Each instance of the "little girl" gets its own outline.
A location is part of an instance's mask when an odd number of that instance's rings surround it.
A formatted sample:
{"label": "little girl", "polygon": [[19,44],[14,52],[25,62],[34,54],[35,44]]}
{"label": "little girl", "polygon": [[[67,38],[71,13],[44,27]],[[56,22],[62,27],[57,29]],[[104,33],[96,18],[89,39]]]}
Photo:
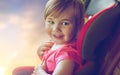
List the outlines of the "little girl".
{"label": "little girl", "polygon": [[76,39],[78,31],[80,30],[83,24],[84,11],[84,7],[82,3],[82,1],[78,0],[49,0],[46,5],[45,12],[44,10],[45,27],[46,31],[50,37],[53,42],[48,42],[44,44],[39,48],[38,53],[39,56],[42,60],[42,64],[36,67],[32,75],[75,75],[75,73],[78,69],[80,67],[81,61],[81,56],[79,52],[76,48]]}

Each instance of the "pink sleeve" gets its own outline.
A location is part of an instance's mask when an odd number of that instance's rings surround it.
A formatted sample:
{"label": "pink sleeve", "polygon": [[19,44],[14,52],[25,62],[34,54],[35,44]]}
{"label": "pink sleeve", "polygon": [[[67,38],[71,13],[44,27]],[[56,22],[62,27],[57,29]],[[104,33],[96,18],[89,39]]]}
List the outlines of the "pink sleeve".
{"label": "pink sleeve", "polygon": [[76,50],[71,47],[66,47],[64,48],[57,54],[55,58],[56,64],[63,60],[64,60],[68,59],[73,61],[78,64],[80,64],[81,61],[80,56],[80,55],[77,50]]}

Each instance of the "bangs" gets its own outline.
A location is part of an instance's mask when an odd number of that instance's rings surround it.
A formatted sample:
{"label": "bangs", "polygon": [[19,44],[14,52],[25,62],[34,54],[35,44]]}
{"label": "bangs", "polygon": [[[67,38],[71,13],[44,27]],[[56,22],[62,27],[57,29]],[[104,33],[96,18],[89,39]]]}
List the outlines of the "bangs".
{"label": "bangs", "polygon": [[51,14],[52,15],[56,17],[60,17],[58,16],[67,8],[71,5],[70,3],[72,2],[68,1],[70,0],[66,1],[66,4],[64,0],[59,1],[61,0],[57,1],[58,0],[49,0],[47,4],[46,3],[46,7],[44,11],[44,18],[45,20],[47,16]]}

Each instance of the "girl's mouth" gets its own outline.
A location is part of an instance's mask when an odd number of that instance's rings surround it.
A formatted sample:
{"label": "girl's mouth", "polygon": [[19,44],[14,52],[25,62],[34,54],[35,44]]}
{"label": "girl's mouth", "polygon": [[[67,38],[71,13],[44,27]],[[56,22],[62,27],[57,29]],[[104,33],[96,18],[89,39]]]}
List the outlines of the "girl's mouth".
{"label": "girl's mouth", "polygon": [[53,35],[54,38],[58,39],[62,39],[63,37],[63,35]]}

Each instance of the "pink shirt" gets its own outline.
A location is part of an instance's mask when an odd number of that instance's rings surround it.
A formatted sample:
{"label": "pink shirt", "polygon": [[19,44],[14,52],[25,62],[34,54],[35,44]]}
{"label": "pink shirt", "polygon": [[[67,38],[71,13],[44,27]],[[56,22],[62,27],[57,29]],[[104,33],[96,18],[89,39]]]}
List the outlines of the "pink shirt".
{"label": "pink shirt", "polygon": [[46,71],[47,73],[52,74],[56,66],[60,61],[68,59],[74,61],[79,68],[78,64],[79,65],[80,65],[81,59],[80,60],[80,55],[79,51],[75,49],[75,43],[70,43],[72,44],[67,44],[65,45],[61,48],[57,50],[50,50],[46,51],[43,57],[43,61],[45,61],[45,65]]}

